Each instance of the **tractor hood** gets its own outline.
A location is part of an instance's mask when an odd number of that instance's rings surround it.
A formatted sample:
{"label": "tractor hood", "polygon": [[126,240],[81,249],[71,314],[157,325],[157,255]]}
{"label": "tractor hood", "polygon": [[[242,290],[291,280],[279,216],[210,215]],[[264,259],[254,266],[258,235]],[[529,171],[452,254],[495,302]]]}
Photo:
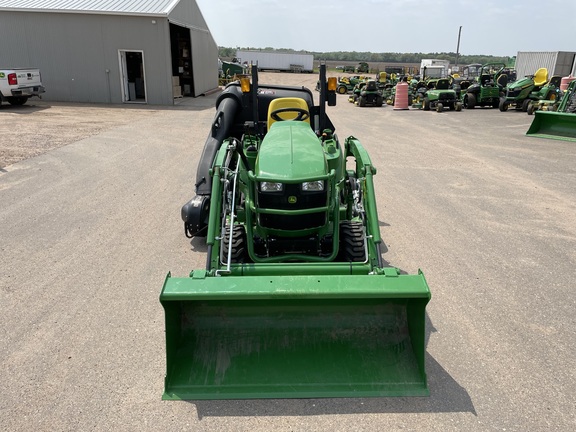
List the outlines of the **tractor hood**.
{"label": "tractor hood", "polygon": [[525,77],[521,79],[507,85],[509,86],[506,86],[510,89],[525,89],[525,88],[534,86],[534,81],[532,77]]}
{"label": "tractor hood", "polygon": [[273,124],[263,140],[259,150],[255,168],[255,174],[259,180],[271,179],[280,182],[296,182],[316,178],[327,174],[327,165],[323,149],[320,141],[307,122],[301,121],[278,121]]}

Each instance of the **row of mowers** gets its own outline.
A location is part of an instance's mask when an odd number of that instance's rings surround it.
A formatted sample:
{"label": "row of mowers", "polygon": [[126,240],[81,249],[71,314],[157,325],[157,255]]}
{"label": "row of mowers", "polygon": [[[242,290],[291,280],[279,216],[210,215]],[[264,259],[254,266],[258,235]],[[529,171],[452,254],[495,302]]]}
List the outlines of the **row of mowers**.
{"label": "row of mowers", "polygon": [[[481,107],[497,108],[504,112],[511,108],[531,114],[538,110],[557,110],[562,94],[560,84],[562,77],[558,76],[548,77],[547,68],[539,68],[535,74],[516,80],[504,63],[487,63],[478,67],[478,71],[474,77],[453,75],[445,78],[398,77],[394,75],[378,74],[375,79],[356,75],[357,76],[339,78],[337,92],[341,94],[352,93],[348,100],[359,106],[383,106],[379,103],[381,95],[383,103],[394,105],[396,85],[402,80],[409,85],[408,102],[412,107],[427,110],[434,109],[439,113],[446,109],[459,111],[463,108],[470,109]],[[363,89],[369,81],[375,82],[367,89]],[[359,95],[364,92],[363,98],[359,100]]]}

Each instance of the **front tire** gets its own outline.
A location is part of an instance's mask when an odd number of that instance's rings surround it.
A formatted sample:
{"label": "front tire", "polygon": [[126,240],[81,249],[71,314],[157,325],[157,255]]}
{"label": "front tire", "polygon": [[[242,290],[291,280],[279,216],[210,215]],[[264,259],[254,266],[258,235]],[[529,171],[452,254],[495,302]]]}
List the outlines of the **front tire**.
{"label": "front tire", "polygon": [[345,221],[340,223],[340,249],[339,251],[340,261],[349,262],[362,262],[366,260],[364,235],[362,223],[358,222]]}
{"label": "front tire", "polygon": [[[241,225],[234,225],[232,233],[231,254],[231,263],[243,263],[248,261],[248,257],[246,245],[246,235],[244,227]],[[228,258],[229,244],[229,235],[230,227],[228,224],[225,228],[225,232],[221,242],[221,258],[222,262],[226,263]]]}
{"label": "front tire", "polygon": [[430,102],[428,98],[426,97],[424,97],[423,102],[423,110],[425,111],[429,111],[430,109]]}

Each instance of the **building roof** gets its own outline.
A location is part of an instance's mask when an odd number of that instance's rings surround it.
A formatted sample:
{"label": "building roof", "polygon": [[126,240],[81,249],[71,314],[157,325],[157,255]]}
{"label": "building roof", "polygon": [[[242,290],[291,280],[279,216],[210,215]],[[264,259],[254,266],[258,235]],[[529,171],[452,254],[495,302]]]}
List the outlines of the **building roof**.
{"label": "building roof", "polygon": [[167,16],[181,0],[0,0],[0,11],[34,12],[71,13],[94,14],[133,15]]}

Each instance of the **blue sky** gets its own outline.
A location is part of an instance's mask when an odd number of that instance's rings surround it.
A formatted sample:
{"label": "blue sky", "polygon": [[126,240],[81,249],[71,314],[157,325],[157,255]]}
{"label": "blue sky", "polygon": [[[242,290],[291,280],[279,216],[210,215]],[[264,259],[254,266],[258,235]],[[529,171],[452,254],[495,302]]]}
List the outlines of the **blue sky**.
{"label": "blue sky", "polygon": [[459,27],[462,26],[460,46],[460,55],[482,55],[513,56],[519,51],[576,51],[576,0],[440,0],[428,1],[406,0],[332,0],[328,1],[296,0],[196,0],[217,44],[226,47],[267,47],[326,52],[334,51],[407,52],[456,52]]}

